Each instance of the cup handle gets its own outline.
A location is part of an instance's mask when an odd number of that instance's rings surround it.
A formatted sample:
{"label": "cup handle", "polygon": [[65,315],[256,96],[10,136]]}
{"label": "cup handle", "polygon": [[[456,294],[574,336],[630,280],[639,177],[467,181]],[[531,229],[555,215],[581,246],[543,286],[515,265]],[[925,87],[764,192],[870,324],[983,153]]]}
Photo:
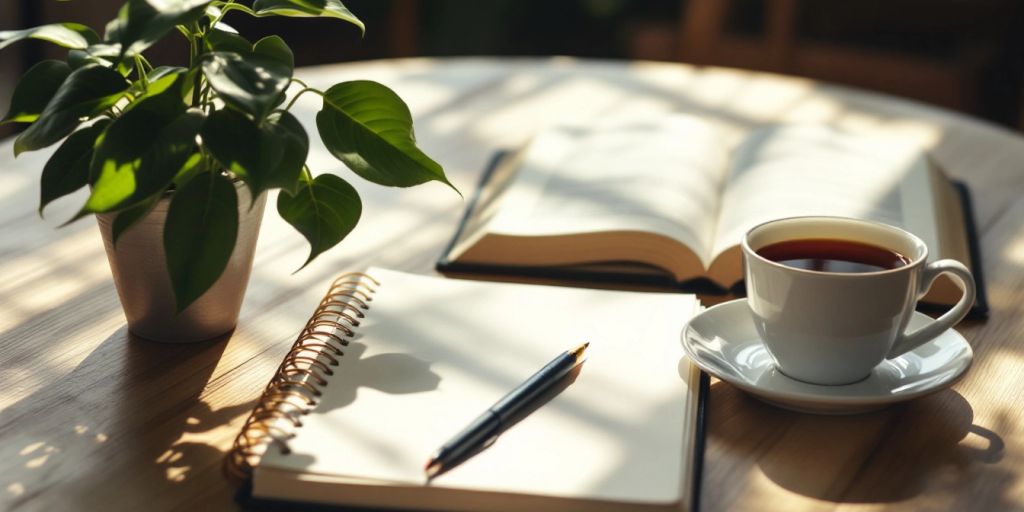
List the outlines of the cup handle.
{"label": "cup handle", "polygon": [[952,308],[937,319],[925,326],[911,333],[904,333],[897,340],[887,355],[886,359],[892,359],[918,347],[952,327],[967,315],[975,300],[976,290],[973,278],[967,267],[958,261],[950,259],[943,259],[927,264],[923,269],[917,296],[919,300],[928,290],[936,278],[943,273],[953,274],[960,282],[963,292],[961,299]]}

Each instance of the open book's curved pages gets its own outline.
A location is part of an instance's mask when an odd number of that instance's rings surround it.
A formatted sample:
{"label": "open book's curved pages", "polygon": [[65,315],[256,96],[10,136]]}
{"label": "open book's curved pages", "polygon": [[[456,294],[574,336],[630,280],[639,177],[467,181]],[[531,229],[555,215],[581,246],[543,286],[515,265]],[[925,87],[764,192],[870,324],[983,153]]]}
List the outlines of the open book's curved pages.
{"label": "open book's curved pages", "polygon": [[[776,125],[741,134],[692,115],[668,115],[632,121],[618,121],[588,126],[553,126],[540,131],[526,147],[502,161],[479,192],[451,246],[437,265],[441,272],[499,273],[559,277],[613,276],[619,282],[655,283],[655,277],[679,286],[699,280],[720,291],[736,287],[742,280],[741,236],[750,228],[765,221],[791,216],[824,215],[863,218],[901,227],[919,236],[929,247],[929,259],[954,258],[971,267],[980,283],[980,263],[971,245],[972,219],[963,197],[918,143],[888,135],[849,132],[823,125]],[[941,275],[925,299],[936,304],[953,304],[962,296],[957,282]],[[985,297],[981,292],[975,313],[984,313]]]}

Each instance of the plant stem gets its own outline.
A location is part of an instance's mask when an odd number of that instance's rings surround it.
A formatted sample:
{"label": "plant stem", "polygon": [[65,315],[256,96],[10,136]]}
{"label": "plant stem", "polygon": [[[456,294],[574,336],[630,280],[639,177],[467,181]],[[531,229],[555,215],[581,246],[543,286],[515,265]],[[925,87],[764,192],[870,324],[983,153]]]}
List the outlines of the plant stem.
{"label": "plant stem", "polygon": [[139,81],[142,86],[143,93],[148,92],[148,81],[146,77],[146,72],[142,60],[141,55],[137,54],[134,57],[136,72],[138,76]]}
{"label": "plant stem", "polygon": [[289,103],[284,110],[290,110],[291,108],[301,95],[306,92],[313,92],[322,96],[323,96],[323,92],[315,88],[305,87],[296,94]]}
{"label": "plant stem", "polygon": [[201,104],[208,106],[207,113],[208,114],[211,112],[213,107],[210,96],[211,92],[211,88],[208,82],[203,85]]}
{"label": "plant stem", "polygon": [[141,60],[141,61],[149,71],[153,71],[154,67],[142,54],[136,54],[136,57]]}
{"label": "plant stem", "polygon": [[[198,22],[192,22],[189,27],[190,31],[190,68],[195,68],[199,56],[202,49],[200,46],[204,41]],[[192,106],[196,107],[200,106],[202,82],[202,73],[196,73],[195,80],[193,87]]]}
{"label": "plant stem", "polygon": [[211,22],[210,27],[211,29],[216,28],[216,26],[224,17],[231,10],[230,6],[234,3],[234,0],[229,0],[220,7],[221,13]]}

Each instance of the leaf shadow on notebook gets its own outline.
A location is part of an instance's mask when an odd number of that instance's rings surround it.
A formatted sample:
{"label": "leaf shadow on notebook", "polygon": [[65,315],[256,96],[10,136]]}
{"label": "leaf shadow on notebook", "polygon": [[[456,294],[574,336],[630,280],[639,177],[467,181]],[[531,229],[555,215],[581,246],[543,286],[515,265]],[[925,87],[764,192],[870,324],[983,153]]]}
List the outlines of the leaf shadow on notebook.
{"label": "leaf shadow on notebook", "polygon": [[367,388],[391,394],[406,394],[424,392],[437,389],[442,377],[430,369],[431,362],[420,359],[405,353],[383,353],[364,358],[367,346],[356,341],[361,337],[358,333],[346,348],[344,358],[357,362],[346,365],[343,378],[331,378],[331,399],[321,402],[317,409],[319,413],[341,408],[354,403],[361,388]]}

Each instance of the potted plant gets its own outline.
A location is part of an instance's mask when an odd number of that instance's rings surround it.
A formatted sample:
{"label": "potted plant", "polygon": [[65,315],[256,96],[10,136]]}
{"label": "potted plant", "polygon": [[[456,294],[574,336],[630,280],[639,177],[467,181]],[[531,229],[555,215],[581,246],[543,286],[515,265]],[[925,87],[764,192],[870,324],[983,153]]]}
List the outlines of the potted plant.
{"label": "potted plant", "polygon": [[[101,37],[87,26],[68,22],[0,33],[0,49],[25,38],[42,39],[69,49],[66,60],[43,60],[22,75],[2,122],[31,123],[14,142],[15,155],[61,143],[42,169],[40,215],[49,202],[87,186],[89,196],[73,220],[96,213],[130,331],[144,337],[173,341],[208,339],[234,328],[247,281],[267,190],[278,189],[277,212],[307,239],[311,248],[306,264],[344,238],[359,221],[362,206],[356,190],[339,175],[314,173],[306,165],[310,137],[289,110],[300,95],[314,93],[324,99],[315,121],[323,145],[357,175],[379,185],[405,187],[436,180],[451,186],[440,166],[416,147],[410,111],[396,93],[373,81],[343,81],[321,92],[293,78],[294,54],[280,37],[271,36],[251,43],[222,21],[232,11],[255,17],[331,17],[363,28],[363,23],[338,0],[256,0],[249,6],[230,0],[126,0]],[[166,37],[183,37],[189,48],[189,66],[156,66],[142,52]]]}

